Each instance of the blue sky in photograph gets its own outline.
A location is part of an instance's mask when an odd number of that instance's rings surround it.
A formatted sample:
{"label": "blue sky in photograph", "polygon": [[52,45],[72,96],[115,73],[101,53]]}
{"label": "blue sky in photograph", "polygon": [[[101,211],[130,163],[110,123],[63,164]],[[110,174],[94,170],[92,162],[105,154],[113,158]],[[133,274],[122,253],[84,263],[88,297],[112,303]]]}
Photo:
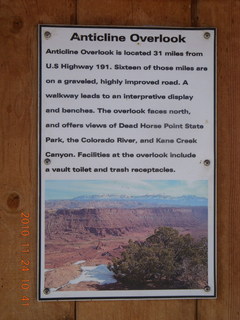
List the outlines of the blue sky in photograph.
{"label": "blue sky in photograph", "polygon": [[139,196],[140,195],[165,195],[179,197],[177,196],[191,195],[208,198],[208,184],[207,180],[188,181],[184,180],[143,180],[137,181],[129,180],[48,180],[44,183],[46,184],[45,193],[46,200],[71,199],[83,195],[98,195],[102,194],[121,195]]}

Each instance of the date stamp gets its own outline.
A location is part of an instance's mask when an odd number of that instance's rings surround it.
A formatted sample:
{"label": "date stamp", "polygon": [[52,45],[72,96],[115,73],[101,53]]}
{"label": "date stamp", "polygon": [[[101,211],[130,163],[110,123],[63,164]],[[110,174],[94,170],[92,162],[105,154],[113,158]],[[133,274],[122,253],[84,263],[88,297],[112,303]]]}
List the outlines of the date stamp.
{"label": "date stamp", "polygon": [[31,234],[30,229],[30,213],[26,213],[22,212],[20,214],[20,254],[21,252],[20,259],[20,270],[21,274],[20,289],[21,292],[20,297],[21,305],[25,307],[30,306],[30,291],[31,283],[29,277],[30,270],[31,266],[30,255],[30,238]]}

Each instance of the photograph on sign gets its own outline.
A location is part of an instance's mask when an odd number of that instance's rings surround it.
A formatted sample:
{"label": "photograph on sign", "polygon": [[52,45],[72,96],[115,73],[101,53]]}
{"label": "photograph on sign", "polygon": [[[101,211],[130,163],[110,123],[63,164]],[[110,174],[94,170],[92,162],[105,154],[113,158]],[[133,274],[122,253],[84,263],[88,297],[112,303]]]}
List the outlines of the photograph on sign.
{"label": "photograph on sign", "polygon": [[146,299],[169,298],[212,298],[216,296],[215,275],[215,97],[215,29],[108,27],[93,27],[41,25],[39,29],[39,294],[39,300],[74,299]]}

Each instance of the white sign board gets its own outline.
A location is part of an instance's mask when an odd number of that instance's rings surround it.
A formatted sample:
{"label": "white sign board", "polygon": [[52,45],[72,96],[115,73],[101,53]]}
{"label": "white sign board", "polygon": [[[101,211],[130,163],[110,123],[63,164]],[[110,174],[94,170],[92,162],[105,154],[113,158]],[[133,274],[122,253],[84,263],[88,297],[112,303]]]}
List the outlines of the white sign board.
{"label": "white sign board", "polygon": [[109,299],[200,298],[215,297],[215,66],[215,29],[91,27],[42,25],[39,29],[40,54],[39,59],[39,130],[39,222],[39,265],[39,300],[64,299]]}

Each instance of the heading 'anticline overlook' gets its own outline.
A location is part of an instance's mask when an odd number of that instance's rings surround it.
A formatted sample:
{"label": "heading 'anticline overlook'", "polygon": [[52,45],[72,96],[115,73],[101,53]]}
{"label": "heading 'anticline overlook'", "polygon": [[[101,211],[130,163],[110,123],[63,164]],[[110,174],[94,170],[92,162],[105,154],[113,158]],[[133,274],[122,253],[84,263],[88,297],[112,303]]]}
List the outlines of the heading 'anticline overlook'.
{"label": "heading 'anticline overlook'", "polygon": [[[114,42],[112,41],[120,42],[124,42],[126,41],[126,37],[122,35],[118,36],[119,35],[112,35],[109,33],[105,33],[100,35],[96,33],[83,35],[75,32],[71,36],[70,40],[87,41],[99,41]],[[142,36],[138,34],[131,34],[129,37],[130,41],[135,42],[163,42],[167,43],[170,42],[177,43],[175,42],[182,43],[186,43],[185,39],[187,38],[179,34],[180,35],[169,37],[171,36],[165,36],[161,34],[157,36]]]}

